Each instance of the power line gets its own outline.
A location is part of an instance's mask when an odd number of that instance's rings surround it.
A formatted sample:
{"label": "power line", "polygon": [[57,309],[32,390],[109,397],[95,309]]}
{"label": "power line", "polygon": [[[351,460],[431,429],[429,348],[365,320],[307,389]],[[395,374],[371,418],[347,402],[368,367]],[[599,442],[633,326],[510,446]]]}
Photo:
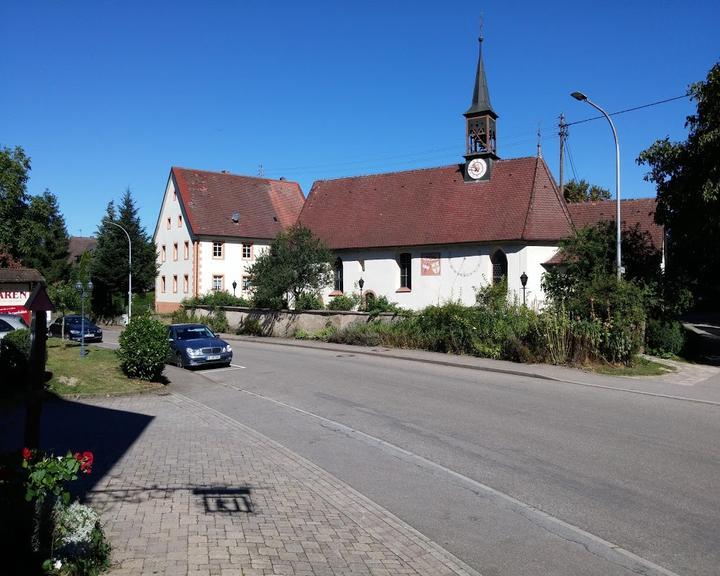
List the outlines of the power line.
{"label": "power line", "polygon": [[[658,101],[635,107],[609,113],[610,116],[618,115],[662,104],[681,99],[690,97],[689,93],[683,95]],[[601,115],[572,122],[566,123],[566,126],[570,126],[604,118],[605,117]]]}

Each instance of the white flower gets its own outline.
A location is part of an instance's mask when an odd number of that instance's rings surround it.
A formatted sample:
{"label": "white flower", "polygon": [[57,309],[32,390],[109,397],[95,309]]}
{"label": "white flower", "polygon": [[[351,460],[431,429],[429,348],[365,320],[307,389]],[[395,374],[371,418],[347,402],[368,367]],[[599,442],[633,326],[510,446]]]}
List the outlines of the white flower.
{"label": "white flower", "polygon": [[58,559],[54,562],[53,567],[54,569],[58,570],[62,568],[62,561]]}

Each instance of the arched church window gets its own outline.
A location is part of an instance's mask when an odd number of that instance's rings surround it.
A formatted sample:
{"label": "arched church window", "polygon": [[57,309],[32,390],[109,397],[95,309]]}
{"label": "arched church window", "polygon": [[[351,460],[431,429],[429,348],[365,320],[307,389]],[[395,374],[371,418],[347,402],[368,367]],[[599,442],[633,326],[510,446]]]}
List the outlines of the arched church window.
{"label": "arched church window", "polygon": [[497,250],[493,255],[491,259],[493,274],[492,279],[494,285],[501,282],[507,278],[507,258],[505,254],[502,250]]}

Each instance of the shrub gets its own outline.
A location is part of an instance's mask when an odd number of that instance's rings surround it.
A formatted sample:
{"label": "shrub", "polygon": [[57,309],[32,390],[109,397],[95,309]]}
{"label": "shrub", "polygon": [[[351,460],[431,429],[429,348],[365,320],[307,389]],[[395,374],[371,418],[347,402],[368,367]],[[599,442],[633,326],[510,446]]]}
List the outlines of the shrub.
{"label": "shrub", "polygon": [[241,296],[235,296],[226,291],[213,291],[201,296],[184,300],[183,303],[184,306],[195,306],[202,305],[214,307],[231,306],[246,307],[250,307],[250,302],[248,299]]}
{"label": "shrub", "polygon": [[303,293],[295,300],[295,310],[301,311],[306,310],[320,310],[325,309],[321,298],[317,294],[309,293]]}
{"label": "shrub", "polygon": [[160,379],[169,353],[169,348],[167,327],[159,321],[146,316],[134,316],[119,338],[120,346],[118,353],[121,368],[127,376],[144,380],[156,381]]}
{"label": "shrub", "polygon": [[31,341],[31,334],[29,329],[19,329],[7,333],[0,341],[0,374],[4,375],[3,380],[8,383],[13,383],[17,386],[22,386],[26,379],[29,369],[29,364]]}
{"label": "shrub", "polygon": [[210,311],[208,315],[202,318],[202,322],[209,326],[215,333],[228,332],[229,326],[225,311],[221,307]]}
{"label": "shrub", "polygon": [[181,307],[173,312],[171,317],[171,321],[173,324],[186,323],[194,323],[198,321],[194,309],[190,308]]}
{"label": "shrub", "polygon": [[301,340],[309,340],[313,338],[313,336],[309,333],[303,329],[299,328],[297,328],[292,336],[296,339]]}
{"label": "shrub", "polygon": [[325,326],[322,330],[315,334],[314,338],[318,340],[328,342],[335,334],[338,330],[331,322],[327,322]]}
{"label": "shrub", "polygon": [[668,321],[660,319],[649,319],[647,323],[645,335],[648,353],[658,356],[663,357],[671,356],[680,354],[683,349],[685,342],[685,335],[684,330],[680,322],[676,321]]}
{"label": "shrub", "polygon": [[357,307],[360,301],[359,295],[355,294],[348,295],[342,294],[332,298],[327,307],[329,310],[346,311],[350,311]]}
{"label": "shrub", "polygon": [[397,304],[398,303],[388,301],[387,296],[369,297],[371,295],[366,295],[364,304],[362,309],[372,315],[376,315],[382,313],[399,313],[403,311]]}
{"label": "shrub", "polygon": [[264,331],[263,326],[257,318],[246,317],[244,321],[240,324],[236,332],[238,334],[244,335],[259,336],[264,336]]}
{"label": "shrub", "polygon": [[381,337],[378,332],[376,323],[362,323],[354,322],[342,329],[334,331],[328,334],[327,341],[331,342],[365,346],[378,346],[381,342]]}

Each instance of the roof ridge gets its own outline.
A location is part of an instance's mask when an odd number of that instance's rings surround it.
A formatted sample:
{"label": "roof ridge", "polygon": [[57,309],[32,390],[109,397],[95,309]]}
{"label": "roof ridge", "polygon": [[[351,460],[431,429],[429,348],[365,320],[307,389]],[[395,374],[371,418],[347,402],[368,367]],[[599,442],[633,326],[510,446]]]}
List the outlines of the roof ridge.
{"label": "roof ridge", "polygon": [[421,168],[415,168],[404,170],[400,170],[392,172],[382,172],[365,174],[361,174],[350,176],[345,176],[337,178],[318,179],[314,183],[323,182],[335,182],[341,180],[361,179],[379,176],[385,176],[420,172],[443,169],[454,167],[459,167],[462,163],[454,163],[447,165]]}
{"label": "roof ridge", "polygon": [[[364,174],[360,174],[335,178],[324,178],[315,180],[311,189],[316,183],[325,182],[334,182],[342,180],[347,180],[369,178],[377,176],[386,176],[403,174],[416,173],[420,172],[458,167],[462,166],[462,162],[459,162],[450,164],[438,166],[418,168],[413,168],[404,170],[400,170],[388,172],[381,172]],[[502,159],[495,160],[499,163],[506,163],[533,159],[536,157],[530,156],[523,157]]]}
{"label": "roof ridge", "polygon": [[200,172],[210,174],[228,176],[257,180],[269,183],[296,184],[299,186],[298,182],[294,180],[280,179],[276,179],[256,176],[231,173],[227,171],[216,171],[193,168],[188,168],[177,166],[172,166],[170,170],[180,170],[188,172]]}

